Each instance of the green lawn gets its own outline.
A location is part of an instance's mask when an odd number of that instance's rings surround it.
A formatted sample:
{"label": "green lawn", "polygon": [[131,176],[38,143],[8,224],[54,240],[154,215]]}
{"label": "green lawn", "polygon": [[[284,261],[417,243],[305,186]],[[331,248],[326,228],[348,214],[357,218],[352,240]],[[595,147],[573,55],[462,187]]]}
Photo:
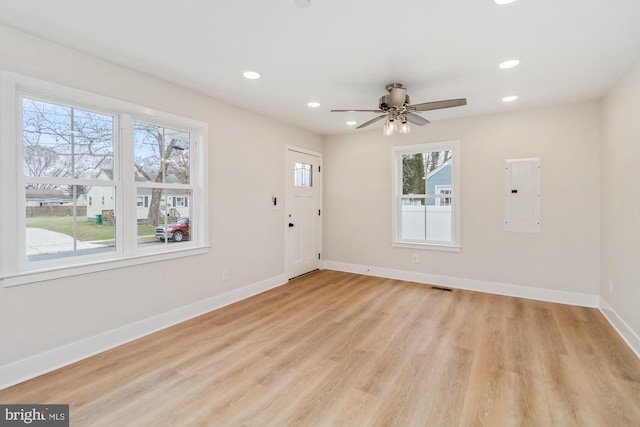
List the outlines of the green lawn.
{"label": "green lawn", "polygon": [[[97,224],[93,221],[88,221],[84,216],[77,220],[76,224],[78,240],[83,241],[113,240],[115,237],[115,225]],[[26,219],[26,227],[40,228],[57,232],[71,236],[73,236],[73,217],[32,217]],[[154,228],[144,225],[137,225],[137,232],[138,236],[154,236]]]}

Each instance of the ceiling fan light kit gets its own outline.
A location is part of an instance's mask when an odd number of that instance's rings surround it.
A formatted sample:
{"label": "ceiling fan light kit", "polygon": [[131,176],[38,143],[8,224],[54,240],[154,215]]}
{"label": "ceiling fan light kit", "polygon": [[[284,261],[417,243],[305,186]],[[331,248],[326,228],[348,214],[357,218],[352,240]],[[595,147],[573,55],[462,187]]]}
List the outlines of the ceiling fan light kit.
{"label": "ceiling fan light kit", "polygon": [[468,104],[465,98],[446,100],[417,104],[412,105],[406,88],[400,83],[392,83],[385,86],[388,93],[379,99],[379,110],[331,110],[331,112],[364,112],[385,113],[368,121],[357,127],[359,129],[386,118],[383,128],[383,135],[390,136],[396,133],[402,134],[406,134],[410,133],[410,123],[420,126],[426,125],[430,121],[414,113],[420,112],[460,106]]}
{"label": "ceiling fan light kit", "polygon": [[[387,136],[391,136],[395,133],[404,134],[409,134],[411,129],[407,119],[405,116],[399,116],[398,119],[388,118],[385,123],[383,127],[383,135]],[[400,121],[400,123],[397,122]]]}

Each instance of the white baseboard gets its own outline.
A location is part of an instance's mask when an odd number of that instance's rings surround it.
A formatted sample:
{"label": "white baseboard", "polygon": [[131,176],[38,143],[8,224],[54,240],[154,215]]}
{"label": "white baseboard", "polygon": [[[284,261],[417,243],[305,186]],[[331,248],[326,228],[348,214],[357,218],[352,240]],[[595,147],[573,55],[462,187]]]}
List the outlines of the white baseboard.
{"label": "white baseboard", "polygon": [[360,274],[415,282],[501,295],[566,304],[594,308],[598,308],[598,295],[538,288],[508,284],[471,279],[400,270],[382,268],[337,262],[325,260],[322,268]]}
{"label": "white baseboard", "polygon": [[[179,323],[287,283],[286,275],[284,274],[183,307],[51,350],[0,367],[0,390],[81,360]],[[461,278],[343,263],[332,261],[324,261],[323,268],[347,272],[444,286],[461,289],[574,305],[598,308],[639,358],[640,356],[640,337],[617,314],[603,299],[595,295],[543,289]]]}
{"label": "white baseboard", "polygon": [[139,338],[241,300],[287,283],[287,276],[283,274],[254,284],[149,318],[41,353],[0,367],[0,390],[97,354]]}
{"label": "white baseboard", "polygon": [[634,352],[639,359],[640,357],[640,336],[621,318],[605,300],[600,297],[599,300],[599,308],[605,317],[623,339]]}
{"label": "white baseboard", "polygon": [[502,295],[587,307],[599,309],[614,328],[635,354],[640,358],[640,336],[598,295],[552,290],[469,279],[400,270],[389,269],[343,263],[328,260],[323,263],[323,269],[328,269],[353,273],[415,282]]}

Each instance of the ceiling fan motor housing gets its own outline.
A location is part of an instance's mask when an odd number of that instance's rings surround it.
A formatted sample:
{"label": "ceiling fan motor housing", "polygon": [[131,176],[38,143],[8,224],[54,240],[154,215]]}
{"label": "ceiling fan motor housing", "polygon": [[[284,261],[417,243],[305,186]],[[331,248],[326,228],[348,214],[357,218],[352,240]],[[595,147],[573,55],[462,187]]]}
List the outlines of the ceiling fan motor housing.
{"label": "ceiling fan motor housing", "polygon": [[401,108],[410,104],[410,98],[405,88],[393,88],[389,94],[381,97],[379,101],[379,108],[384,111],[387,111],[394,108],[401,109]]}

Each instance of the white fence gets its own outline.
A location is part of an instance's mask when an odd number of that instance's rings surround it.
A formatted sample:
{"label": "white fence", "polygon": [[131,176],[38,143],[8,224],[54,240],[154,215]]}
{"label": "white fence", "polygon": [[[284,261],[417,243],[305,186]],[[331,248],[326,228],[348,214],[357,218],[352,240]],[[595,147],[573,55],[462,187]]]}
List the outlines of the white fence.
{"label": "white fence", "polygon": [[451,211],[451,206],[411,205],[402,205],[401,222],[402,220],[402,240],[425,240],[439,242],[448,242],[452,241]]}

